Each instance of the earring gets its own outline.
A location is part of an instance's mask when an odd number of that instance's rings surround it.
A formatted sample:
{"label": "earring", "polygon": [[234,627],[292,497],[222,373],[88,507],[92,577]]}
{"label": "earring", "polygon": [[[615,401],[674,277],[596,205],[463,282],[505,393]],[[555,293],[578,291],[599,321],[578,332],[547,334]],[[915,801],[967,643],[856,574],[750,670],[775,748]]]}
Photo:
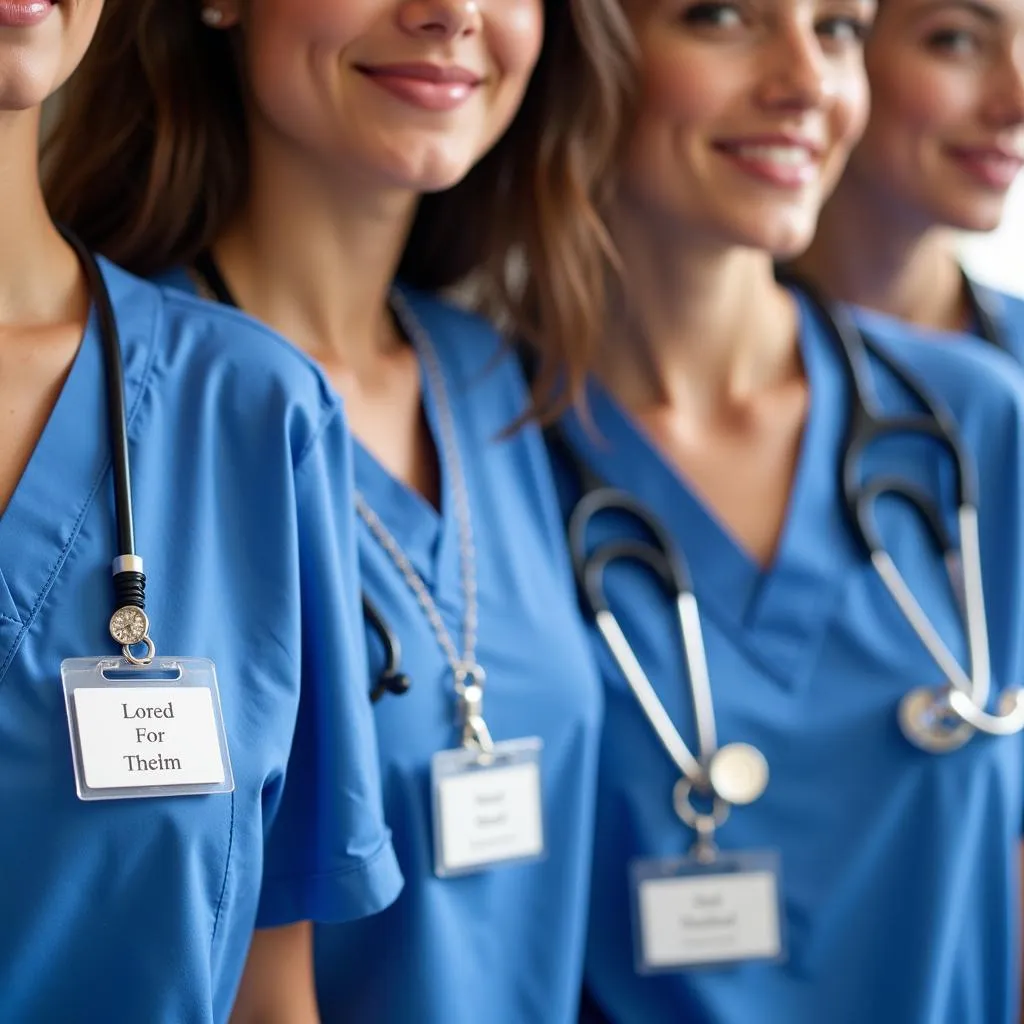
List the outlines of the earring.
{"label": "earring", "polygon": [[224,13],[218,8],[210,6],[204,6],[201,11],[201,19],[204,25],[211,27],[219,27],[222,23],[224,19]]}

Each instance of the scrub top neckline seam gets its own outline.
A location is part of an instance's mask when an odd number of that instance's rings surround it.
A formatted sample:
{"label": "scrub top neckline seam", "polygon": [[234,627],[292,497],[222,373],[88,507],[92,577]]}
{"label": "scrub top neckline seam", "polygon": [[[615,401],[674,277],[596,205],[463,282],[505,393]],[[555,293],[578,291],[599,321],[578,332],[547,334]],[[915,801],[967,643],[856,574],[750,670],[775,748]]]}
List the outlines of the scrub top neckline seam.
{"label": "scrub top neckline seam", "polygon": [[[67,540],[61,548],[35,598],[31,605],[29,613],[21,622],[22,628],[14,639],[0,668],[0,689],[28,631],[34,622],[60,574],[74,545],[78,539],[85,519],[92,507],[100,487],[112,470],[112,455],[108,452],[102,467],[95,477],[87,493],[81,509],[69,532]],[[134,335],[147,345],[146,363],[136,382],[135,375],[125,376],[125,387],[133,386],[135,391],[128,409],[126,424],[129,435],[150,382],[156,354],[155,337],[162,321],[161,308],[152,310],[152,324],[147,339],[142,339],[140,334]],[[98,345],[99,322],[93,304],[76,359],[81,355],[82,347],[91,339]],[[56,404],[43,429],[44,434],[56,412]],[[122,336],[121,343],[123,354],[126,339]],[[57,401],[58,405],[63,395],[63,390]],[[18,493],[16,487],[12,502]],[[38,441],[32,459],[38,448]],[[29,470],[27,465],[23,475]]]}

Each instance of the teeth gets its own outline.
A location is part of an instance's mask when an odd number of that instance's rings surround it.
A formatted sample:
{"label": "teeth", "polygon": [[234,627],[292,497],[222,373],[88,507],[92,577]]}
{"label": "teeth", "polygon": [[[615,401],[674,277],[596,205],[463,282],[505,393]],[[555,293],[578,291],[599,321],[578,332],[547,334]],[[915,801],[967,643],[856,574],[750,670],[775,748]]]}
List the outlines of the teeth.
{"label": "teeth", "polygon": [[755,145],[735,147],[734,152],[748,159],[763,161],[791,166],[805,166],[812,163],[812,156],[805,147],[779,145],[775,146]]}

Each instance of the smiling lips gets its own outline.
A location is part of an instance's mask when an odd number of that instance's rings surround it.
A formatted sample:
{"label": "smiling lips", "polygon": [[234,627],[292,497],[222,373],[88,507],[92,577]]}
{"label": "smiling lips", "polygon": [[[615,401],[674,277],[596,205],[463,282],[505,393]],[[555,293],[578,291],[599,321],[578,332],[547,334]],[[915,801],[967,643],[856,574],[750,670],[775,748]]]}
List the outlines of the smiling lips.
{"label": "smiling lips", "polygon": [[1024,145],[1017,149],[1000,146],[986,145],[984,146],[947,146],[945,151],[961,170],[987,189],[1003,192],[1009,189],[1024,166]]}
{"label": "smiling lips", "polygon": [[360,65],[355,69],[376,85],[402,101],[428,111],[443,112],[455,110],[464,103],[483,82],[482,76],[461,67],[440,65],[422,62],[376,65]]}
{"label": "smiling lips", "polygon": [[720,140],[714,143],[714,149],[730,160],[734,167],[751,177],[768,184],[785,189],[800,189],[815,182],[818,177],[823,148],[816,142],[791,135],[761,135],[732,140]]}
{"label": "smiling lips", "polygon": [[39,24],[49,16],[55,5],[54,0],[0,0],[0,29],[7,28],[27,28]]}

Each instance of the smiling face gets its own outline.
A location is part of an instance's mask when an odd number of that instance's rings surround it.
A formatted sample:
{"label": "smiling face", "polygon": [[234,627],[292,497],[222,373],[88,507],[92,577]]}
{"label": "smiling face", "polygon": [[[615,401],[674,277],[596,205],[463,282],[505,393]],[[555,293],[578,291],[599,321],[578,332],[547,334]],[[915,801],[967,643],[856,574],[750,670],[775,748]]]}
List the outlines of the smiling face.
{"label": "smiling face", "polygon": [[103,4],[101,0],[0,0],[0,112],[20,111],[37,107],[64,83],[81,61],[95,32]]}
{"label": "smiling face", "polygon": [[540,51],[543,27],[543,0],[248,0],[213,0],[225,28],[241,21],[249,90],[259,124],[327,168],[339,168],[388,185],[422,193],[447,188],[459,181],[506,130],[518,108]]}
{"label": "smiling face", "polygon": [[867,116],[868,96],[861,43],[873,13],[872,0],[626,0],[639,44],[643,90],[637,121],[630,137],[623,184],[623,200],[663,223],[715,244],[750,246],[783,258],[803,249],[811,239],[821,205],[837,181]]}
{"label": "smiling face", "polygon": [[976,231],[993,230],[1001,220],[1007,193],[1024,164],[1024,0],[884,0],[866,52],[872,91],[872,114],[866,134],[851,160],[850,176],[888,202],[908,212],[921,227],[944,226]]}

